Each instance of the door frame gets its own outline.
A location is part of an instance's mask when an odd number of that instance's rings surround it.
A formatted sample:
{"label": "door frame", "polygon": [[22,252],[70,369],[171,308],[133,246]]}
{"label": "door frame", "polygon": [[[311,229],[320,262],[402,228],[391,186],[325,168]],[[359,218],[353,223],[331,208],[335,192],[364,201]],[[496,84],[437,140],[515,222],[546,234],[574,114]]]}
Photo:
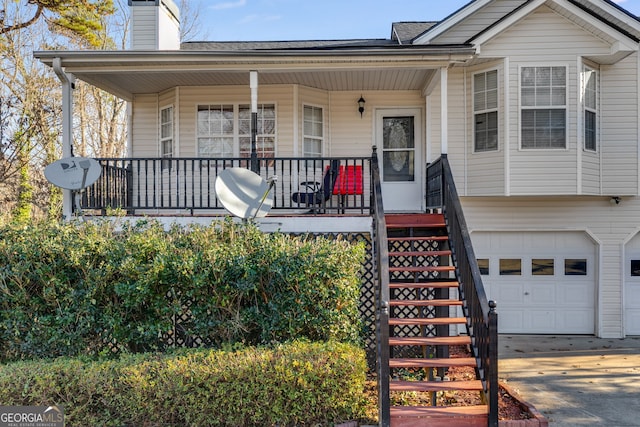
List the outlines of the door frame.
{"label": "door frame", "polygon": [[[424,180],[426,166],[424,158],[425,148],[424,131],[423,127],[424,117],[424,113],[421,107],[416,106],[414,107],[380,107],[375,109],[374,128],[374,144],[377,148],[379,165],[380,163],[381,180],[383,199],[385,206],[385,211],[390,212],[423,212],[426,205],[426,192]],[[417,203],[412,206],[408,204],[399,208],[389,208],[389,206],[398,206],[397,203],[388,203],[390,194],[397,194],[396,191],[389,191],[403,185],[402,183],[395,183],[385,184],[383,173],[383,139],[382,125],[384,117],[406,117],[411,115],[414,119],[414,173],[415,180],[413,184],[403,184],[406,186],[411,185],[410,191],[416,196]]]}

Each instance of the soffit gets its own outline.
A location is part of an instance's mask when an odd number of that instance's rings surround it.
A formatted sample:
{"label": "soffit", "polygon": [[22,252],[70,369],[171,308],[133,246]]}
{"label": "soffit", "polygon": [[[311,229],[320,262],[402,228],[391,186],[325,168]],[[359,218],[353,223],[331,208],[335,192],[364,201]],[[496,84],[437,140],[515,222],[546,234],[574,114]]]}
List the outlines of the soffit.
{"label": "soffit", "polygon": [[466,46],[443,49],[405,50],[383,54],[355,52],[336,55],[314,52],[308,55],[286,51],[280,55],[264,53],[252,55],[247,52],[218,53],[186,52],[182,51],[170,52],[35,52],[35,56],[44,63],[51,66],[54,58],[59,57],[66,72],[71,73],[77,78],[125,99],[131,99],[134,94],[157,93],[179,86],[249,85],[249,71],[258,71],[260,85],[297,84],[329,91],[398,90],[421,90],[435,69],[470,60],[473,56],[473,49]]}

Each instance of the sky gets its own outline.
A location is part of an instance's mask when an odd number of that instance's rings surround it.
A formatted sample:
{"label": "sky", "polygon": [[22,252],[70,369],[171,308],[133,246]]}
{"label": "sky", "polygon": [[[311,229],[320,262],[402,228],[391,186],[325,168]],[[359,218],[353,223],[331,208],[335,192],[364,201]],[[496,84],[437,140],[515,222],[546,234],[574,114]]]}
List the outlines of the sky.
{"label": "sky", "polygon": [[[308,0],[200,0],[200,18],[206,28],[206,39],[220,41],[322,40],[359,38],[390,38],[391,23],[402,21],[440,21],[469,2],[466,0]],[[640,15],[640,0],[616,0],[614,1],[635,15]]]}

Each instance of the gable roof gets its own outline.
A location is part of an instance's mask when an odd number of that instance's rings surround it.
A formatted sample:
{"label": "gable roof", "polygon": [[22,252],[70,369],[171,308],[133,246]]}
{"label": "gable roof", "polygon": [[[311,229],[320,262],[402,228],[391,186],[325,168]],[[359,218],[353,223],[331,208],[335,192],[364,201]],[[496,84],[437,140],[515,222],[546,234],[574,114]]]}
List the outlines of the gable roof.
{"label": "gable roof", "polygon": [[505,28],[504,21],[509,20],[514,23],[513,15],[517,15],[521,18],[537,7],[545,4],[556,10],[569,10],[574,14],[581,10],[584,16],[589,15],[599,22],[598,27],[603,28],[607,27],[607,31],[615,31],[627,38],[636,41],[640,40],[640,19],[609,0],[474,0],[456,11],[437,24],[418,36],[413,40],[413,44],[431,45],[457,43],[464,44],[478,41],[481,34],[485,34],[498,27]]}

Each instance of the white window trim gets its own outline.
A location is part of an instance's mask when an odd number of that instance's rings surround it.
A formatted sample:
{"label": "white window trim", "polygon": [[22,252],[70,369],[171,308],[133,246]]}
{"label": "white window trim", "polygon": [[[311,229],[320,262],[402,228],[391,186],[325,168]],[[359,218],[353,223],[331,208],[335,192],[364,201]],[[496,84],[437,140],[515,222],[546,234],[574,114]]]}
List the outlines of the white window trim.
{"label": "white window trim", "polygon": [[[322,105],[307,103],[302,103],[302,132],[301,151],[303,154],[303,158],[305,155],[305,139],[308,138],[312,139],[316,139],[320,141],[321,149],[320,157],[324,157],[326,154],[326,118],[327,116],[326,107]],[[322,137],[318,138],[317,136],[313,135],[307,135],[305,132],[305,114],[304,116],[305,107],[318,108],[322,110]]]}
{"label": "white window trim", "polygon": [[[564,152],[569,151],[569,110],[570,100],[569,96],[570,82],[570,66],[565,63],[556,64],[550,63],[543,64],[539,63],[523,63],[518,66],[518,84],[517,88],[518,104],[518,108],[517,112],[518,116],[518,150],[528,152],[543,152],[547,151],[552,152]],[[522,112],[524,108],[534,109],[530,107],[523,107],[522,102],[522,68],[533,67],[539,68],[542,67],[565,67],[565,104],[564,108],[565,112],[565,147],[563,148],[552,147],[546,148],[530,148],[522,146]],[[555,108],[559,109],[561,108],[556,106]]]}
{"label": "white window trim", "polygon": [[[471,78],[471,106],[472,128],[472,154],[476,154],[495,153],[500,152],[501,148],[500,141],[501,133],[501,129],[500,125],[501,121],[500,108],[500,70],[495,67],[492,68],[472,73]],[[485,74],[494,71],[497,73],[497,83],[496,87],[497,93],[497,104],[495,108],[475,111],[475,76],[479,74]],[[489,113],[492,112],[496,112],[497,116],[497,143],[495,149],[487,150],[476,150],[476,142],[475,119],[476,114],[482,114]]]}

